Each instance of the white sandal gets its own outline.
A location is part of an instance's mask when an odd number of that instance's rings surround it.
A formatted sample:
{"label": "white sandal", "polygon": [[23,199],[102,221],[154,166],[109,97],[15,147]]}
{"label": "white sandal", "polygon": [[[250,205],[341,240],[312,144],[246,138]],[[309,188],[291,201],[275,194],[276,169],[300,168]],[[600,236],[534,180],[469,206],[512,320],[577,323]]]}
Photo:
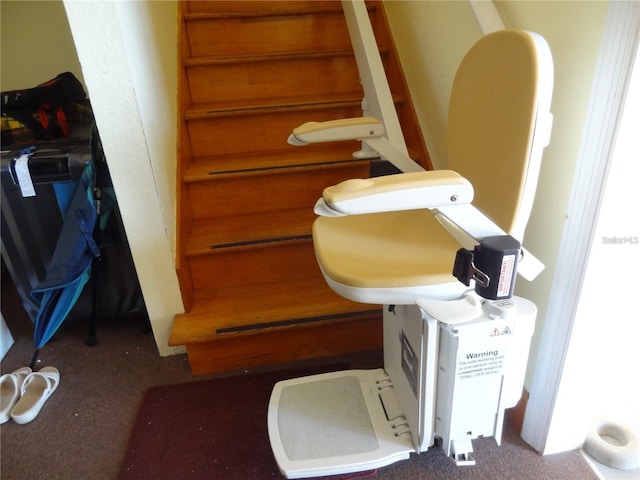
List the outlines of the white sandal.
{"label": "white sandal", "polygon": [[21,396],[11,412],[11,416],[14,421],[19,424],[24,424],[30,422],[35,419],[46,401],[57,388],[60,381],[60,372],[54,367],[45,367],[40,370],[29,374],[22,385]]}
{"label": "white sandal", "polygon": [[20,397],[21,393],[21,388],[25,379],[33,371],[28,367],[22,367],[10,374],[5,374],[0,377],[0,424],[7,422],[11,417],[11,412],[14,406]]}

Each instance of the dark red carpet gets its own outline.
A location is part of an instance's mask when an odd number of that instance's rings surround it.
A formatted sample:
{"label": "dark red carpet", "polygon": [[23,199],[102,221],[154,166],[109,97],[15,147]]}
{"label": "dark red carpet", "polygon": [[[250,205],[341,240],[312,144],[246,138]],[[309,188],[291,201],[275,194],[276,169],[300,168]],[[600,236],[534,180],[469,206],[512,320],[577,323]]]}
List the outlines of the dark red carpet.
{"label": "dark red carpet", "polygon": [[[121,466],[120,480],[279,480],[283,478],[273,458],[267,432],[267,417],[268,403],[273,386],[278,381],[317,373],[362,367],[349,363],[345,364],[254,374],[153,387],[146,391],[131,434],[127,451]],[[498,446],[493,437],[474,440],[476,466],[459,467],[437,447],[376,471],[342,476],[326,477],[326,480],[374,478],[381,480],[486,480],[508,479],[529,480],[596,480],[596,476],[578,451],[542,456],[524,443],[512,426],[506,422],[502,445]]]}
{"label": "dark red carpet", "polygon": [[283,478],[273,458],[269,442],[266,421],[269,400],[273,386],[277,381],[317,373],[344,369],[343,364],[333,368],[294,370],[254,374],[149,388],[146,392],[131,435],[128,448],[121,470],[121,480],[194,479],[262,480]]}

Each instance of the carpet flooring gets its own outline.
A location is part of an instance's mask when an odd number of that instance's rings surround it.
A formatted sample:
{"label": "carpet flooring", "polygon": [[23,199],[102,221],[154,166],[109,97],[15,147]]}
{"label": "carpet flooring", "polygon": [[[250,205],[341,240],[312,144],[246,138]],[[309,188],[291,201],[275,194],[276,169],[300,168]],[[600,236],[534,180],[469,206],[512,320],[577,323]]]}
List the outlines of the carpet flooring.
{"label": "carpet flooring", "polygon": [[[198,377],[191,376],[186,355],[159,357],[152,334],[144,334],[142,322],[130,319],[101,320],[97,327],[98,345],[88,348],[84,343],[86,325],[69,322],[40,353],[37,369],[51,364],[61,371],[60,385],[33,422],[22,426],[10,421],[0,426],[0,479],[5,480],[113,480],[124,478],[245,480],[283,478],[274,468],[266,434],[266,403],[276,377],[292,374],[291,369],[329,369],[338,364],[356,368],[374,368],[382,365],[381,352],[374,352]],[[501,448],[490,438],[474,441],[476,467],[455,467],[440,450],[434,449],[377,471],[373,478],[377,480],[422,479],[472,479],[593,480],[597,478],[578,451],[542,457],[525,444],[511,427],[506,424]],[[33,350],[33,327],[22,310],[10,282],[2,278],[2,313],[16,341],[0,364],[2,374],[29,364]],[[203,404],[224,403],[223,409],[179,407],[178,399],[189,395]],[[155,424],[144,426],[150,408],[172,419],[165,422],[158,416]],[[229,390],[223,401],[215,398],[217,381],[229,382]],[[202,466],[216,459],[222,467],[211,473]],[[237,399],[251,397],[252,407],[238,405]],[[238,415],[253,419],[239,429]],[[212,456],[211,441],[230,448],[216,448]],[[173,458],[171,469],[158,458]],[[259,386],[254,385],[256,374],[264,374]],[[226,426],[219,419],[226,415]]]}
{"label": "carpet flooring", "polygon": [[154,480],[160,478],[197,478],[259,480],[267,478],[281,478],[270,448],[266,424],[268,402],[273,386],[277,381],[327,371],[345,369],[344,365],[319,369],[289,370],[149,388],[146,393],[131,436],[128,449],[122,467],[120,480]]}
{"label": "carpet flooring", "polygon": [[[335,371],[348,366],[310,370],[281,371],[149,388],[145,395],[135,424],[122,468],[120,480],[185,479],[214,479],[257,480],[282,478],[270,449],[266,423],[268,401],[273,386],[277,381],[323,371]],[[373,472],[363,472],[365,478],[388,479],[516,479],[531,480],[588,479],[596,477],[577,452],[544,457],[537,454],[520,439],[512,427],[507,424],[502,444],[499,448],[491,437],[475,441],[477,465],[472,467],[458,467],[437,448]],[[354,474],[329,478],[358,478]]]}

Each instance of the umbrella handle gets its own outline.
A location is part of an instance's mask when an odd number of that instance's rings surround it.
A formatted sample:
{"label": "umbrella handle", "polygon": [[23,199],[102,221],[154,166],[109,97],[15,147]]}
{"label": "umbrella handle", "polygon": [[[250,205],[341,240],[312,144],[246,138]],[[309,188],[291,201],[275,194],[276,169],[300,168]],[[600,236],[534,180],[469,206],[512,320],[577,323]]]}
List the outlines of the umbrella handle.
{"label": "umbrella handle", "polygon": [[29,366],[32,370],[34,369],[37,358],[40,350],[36,348],[32,356]]}

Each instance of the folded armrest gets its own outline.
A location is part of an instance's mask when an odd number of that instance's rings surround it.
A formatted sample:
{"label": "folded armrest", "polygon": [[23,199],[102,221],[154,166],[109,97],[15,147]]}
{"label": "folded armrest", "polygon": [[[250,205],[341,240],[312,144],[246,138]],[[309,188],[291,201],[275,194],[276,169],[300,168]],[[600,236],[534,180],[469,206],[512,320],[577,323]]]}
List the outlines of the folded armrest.
{"label": "folded armrest", "polygon": [[330,142],[348,140],[360,140],[371,137],[381,137],[384,133],[384,127],[376,118],[370,117],[359,117],[319,122],[307,122],[294,129],[288,140],[289,144],[299,146],[314,143]]}
{"label": "folded armrest", "polygon": [[467,180],[455,172],[446,170],[438,170],[399,174],[365,179],[352,179],[324,189],[322,198],[316,205],[316,213],[320,215],[329,216],[352,215],[427,208],[429,209],[455,205],[469,204],[473,198],[473,188]]}
{"label": "folded armrest", "polygon": [[412,160],[407,154],[406,149],[402,150],[398,148],[386,139],[384,125],[377,119],[373,117],[358,117],[318,122],[307,122],[295,128],[288,138],[288,144],[298,146],[317,143],[352,140],[359,140],[368,146],[403,172],[410,172],[425,171],[422,167]]}

